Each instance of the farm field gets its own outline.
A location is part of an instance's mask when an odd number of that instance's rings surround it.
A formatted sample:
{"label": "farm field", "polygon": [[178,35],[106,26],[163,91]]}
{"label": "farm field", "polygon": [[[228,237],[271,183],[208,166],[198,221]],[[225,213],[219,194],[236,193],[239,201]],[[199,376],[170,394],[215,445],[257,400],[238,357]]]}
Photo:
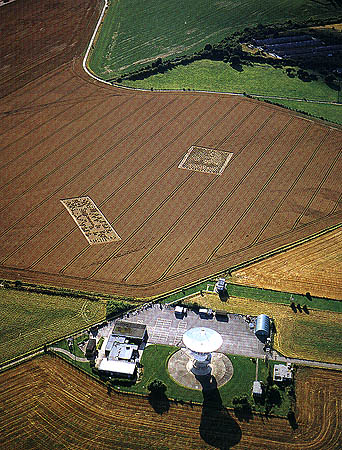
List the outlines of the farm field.
{"label": "farm field", "polygon": [[[135,92],[102,85],[89,79],[81,67],[80,58],[74,60],[49,72],[0,100],[2,156],[0,171],[1,246],[0,253],[0,276],[5,279],[18,279],[97,292],[104,292],[143,297],[159,294],[185,285],[341,222],[342,214],[340,199],[342,187],[341,130],[298,117],[279,108],[241,97],[216,94]],[[122,240],[93,245],[89,244],[60,200],[89,197]],[[190,160],[189,170],[177,167],[192,147],[200,148],[203,154],[196,168]],[[13,21],[12,4],[0,9],[10,25]],[[234,154],[225,168],[219,166],[218,159],[230,153]],[[13,26],[4,30],[3,42],[11,42]],[[88,216],[83,216],[83,226],[96,228]],[[13,51],[25,54],[25,47]],[[71,36],[65,33],[66,43]]]}
{"label": "farm field", "polygon": [[[192,282],[341,222],[342,216],[340,197],[342,188],[341,131],[300,117],[254,100],[218,94],[130,92],[89,82],[78,64],[70,64],[18,90],[14,96],[0,100],[0,110],[7,111],[1,123],[3,148],[0,171],[1,211],[6,212],[1,221],[0,276],[5,279],[21,279],[97,292],[113,292],[141,297],[161,293]],[[120,237],[121,241],[90,245],[60,200],[89,196]],[[215,167],[213,173],[178,168],[179,163],[193,145],[210,150],[198,170]],[[210,162],[212,148],[216,155],[234,153],[222,174],[215,173],[217,161]]]}
{"label": "farm field", "polygon": [[244,285],[254,286],[290,292],[295,292],[304,294],[309,291],[311,295],[332,298],[342,300],[342,227],[327,233],[287,251],[271,257],[242,269],[232,273],[232,280],[237,283]]}
{"label": "farm field", "polygon": [[0,59],[2,63],[0,67],[0,98],[14,91],[44,74],[70,60],[76,55],[82,52],[88,41],[97,19],[101,3],[90,0],[63,0],[57,2],[53,0],[32,0],[28,2],[24,0],[17,0],[0,8],[0,22],[2,26],[2,38],[0,44]]}
{"label": "farm field", "polygon": [[310,17],[319,18],[336,17],[337,12],[341,10],[340,6],[330,2],[321,3],[304,0],[267,0],[261,4],[254,0],[249,0],[242,2],[224,0],[219,2],[212,2],[208,0],[196,0],[196,8],[191,0],[184,0],[180,8],[178,2],[174,0],[156,0],[149,2],[148,7],[144,4],[139,5],[133,0],[128,0],[124,2],[110,2],[90,63],[91,70],[106,80],[114,78],[148,64],[159,57],[168,58],[178,55],[190,54],[201,49],[209,42],[214,43],[223,39],[227,34],[236,30],[257,25],[278,22],[284,22],[290,19],[294,22],[304,20]]}
{"label": "farm field", "polygon": [[25,363],[14,370],[10,370],[0,375],[0,395],[1,409],[7,409],[0,426],[1,446],[4,450],[16,448],[64,449],[144,449],[169,450],[226,448],[259,450],[264,447],[270,450],[311,449],[337,450],[341,443],[342,373],[317,369],[299,369],[297,375],[297,417],[298,429],[293,431],[287,420],[275,417],[264,418],[255,414],[249,422],[240,422],[230,410],[219,411],[209,407],[203,408],[199,405],[183,405],[171,403],[169,411],[161,415],[155,412],[145,397],[112,393],[108,395],[106,388],[73,369],[59,358],[53,360],[48,355]]}
{"label": "farm field", "polygon": [[0,303],[2,312],[0,322],[0,363],[36,348],[46,343],[105,319],[106,308],[105,303],[82,299],[18,291],[1,288]]}
{"label": "farm field", "polygon": [[290,308],[289,304],[284,304],[265,302],[258,300],[253,300],[244,298],[230,297],[227,302],[222,302],[216,294],[203,294],[203,296],[195,296],[191,298],[191,302],[197,302],[199,305],[213,309],[226,310],[230,313],[252,315],[267,314],[275,320],[276,329],[276,333],[274,341],[274,348],[287,357],[336,363],[342,364],[342,357],[340,348],[340,344],[342,337],[342,313],[330,311],[314,310],[310,307],[310,301],[306,303],[310,314],[298,311],[296,313]]}

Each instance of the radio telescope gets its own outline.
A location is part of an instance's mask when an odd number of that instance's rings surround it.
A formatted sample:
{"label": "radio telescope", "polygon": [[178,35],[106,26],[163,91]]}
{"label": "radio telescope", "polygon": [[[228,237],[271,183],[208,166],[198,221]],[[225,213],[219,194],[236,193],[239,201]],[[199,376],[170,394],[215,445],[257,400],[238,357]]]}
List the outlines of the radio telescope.
{"label": "radio telescope", "polygon": [[223,342],[221,335],[214,330],[203,327],[197,327],[191,329],[184,333],[183,337],[183,341],[186,347],[188,348],[193,359],[192,363],[191,372],[197,376],[204,376],[210,374],[211,370],[210,364],[212,356],[211,353],[217,351],[221,346]]}

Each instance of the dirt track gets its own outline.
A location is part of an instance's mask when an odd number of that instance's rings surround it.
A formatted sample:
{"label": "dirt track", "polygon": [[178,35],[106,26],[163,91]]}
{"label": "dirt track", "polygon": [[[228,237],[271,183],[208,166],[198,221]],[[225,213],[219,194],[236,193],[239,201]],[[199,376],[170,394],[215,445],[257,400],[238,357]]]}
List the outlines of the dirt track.
{"label": "dirt track", "polygon": [[342,444],[341,427],[342,395],[341,391],[342,373],[318,369],[301,369],[298,375],[297,388],[298,410],[297,417],[298,429],[294,432],[286,419],[272,418],[266,419],[256,415],[248,422],[239,422],[231,411],[203,410],[201,406],[177,405],[171,403],[169,412],[160,415],[154,412],[146,398],[114,394],[108,395],[106,389],[60,360],[47,357],[41,357],[0,375],[0,406],[6,412],[0,424],[1,449],[93,449],[147,449],[152,448],[157,450],[230,448],[256,450],[264,449],[273,450],[338,450]]}
{"label": "dirt track", "polygon": [[[278,108],[240,97],[192,93],[165,93],[137,92],[104,86],[89,80],[78,59],[59,67],[0,100],[2,155],[0,171],[0,197],[1,223],[0,276],[84,289],[142,296],[158,294],[192,282],[342,221],[341,195],[342,185],[341,131],[297,116]],[[122,239],[118,242],[90,246],[59,200],[85,196],[90,196]],[[192,145],[233,152],[233,156],[221,176],[181,169],[177,166]]]}

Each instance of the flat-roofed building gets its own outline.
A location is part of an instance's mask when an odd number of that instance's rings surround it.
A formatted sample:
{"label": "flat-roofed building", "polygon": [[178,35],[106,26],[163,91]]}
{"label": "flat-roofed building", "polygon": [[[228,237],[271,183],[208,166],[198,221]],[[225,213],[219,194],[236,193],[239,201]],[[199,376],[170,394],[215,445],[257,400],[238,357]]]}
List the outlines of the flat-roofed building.
{"label": "flat-roofed building", "polygon": [[289,364],[287,365],[281,364],[277,365],[274,365],[273,376],[273,380],[281,382],[284,381],[292,380],[293,375],[292,372],[291,365]]}
{"label": "flat-roofed building", "polygon": [[106,374],[106,375],[119,377],[132,378],[135,376],[136,370],[136,366],[135,362],[126,361],[122,360],[113,360],[104,358],[99,365],[98,370]]}
{"label": "flat-roofed building", "polygon": [[146,325],[138,323],[131,322],[120,320],[116,320],[112,333],[112,336],[118,337],[122,337],[127,338],[129,342],[132,342],[139,345],[144,341],[146,341],[147,337],[147,329]]}
{"label": "flat-roofed building", "polygon": [[121,360],[129,360],[134,359],[136,355],[138,350],[138,346],[136,345],[125,344],[119,343],[114,342],[114,343],[110,352],[108,356],[107,355],[107,359],[112,360],[120,359]]}
{"label": "flat-roofed building", "polygon": [[124,344],[126,340],[126,338],[122,336],[123,337],[121,337],[110,335],[107,342],[105,349],[105,356],[108,357],[113,347],[114,343],[117,343]]}
{"label": "flat-roofed building", "polygon": [[90,358],[94,356],[96,351],[96,339],[91,338],[88,342],[86,347],[86,351],[85,353],[87,358]]}
{"label": "flat-roofed building", "polygon": [[259,397],[262,396],[263,393],[262,384],[260,381],[254,381],[253,384],[253,396]]}

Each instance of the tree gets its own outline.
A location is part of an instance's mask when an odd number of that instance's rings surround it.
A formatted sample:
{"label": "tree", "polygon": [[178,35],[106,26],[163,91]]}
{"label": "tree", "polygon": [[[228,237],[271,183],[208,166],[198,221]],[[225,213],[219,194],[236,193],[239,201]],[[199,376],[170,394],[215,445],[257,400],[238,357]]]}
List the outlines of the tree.
{"label": "tree", "polygon": [[241,65],[240,57],[238,55],[234,54],[232,57],[231,55],[230,62],[233,67],[237,67]]}
{"label": "tree", "polygon": [[158,379],[154,379],[148,386],[148,390],[150,391],[151,395],[156,397],[163,396],[165,393],[167,388],[165,384],[160,380]]}
{"label": "tree", "polygon": [[170,406],[170,402],[165,393],[167,388],[165,384],[160,380],[156,379],[148,385],[148,389],[150,393],[148,397],[149,402],[153,408],[158,414],[162,414],[168,411]]}
{"label": "tree", "polygon": [[248,421],[252,416],[252,408],[250,404],[246,395],[239,396],[237,396],[233,398],[232,402],[234,406],[234,412],[238,418],[240,420],[244,420]]}

